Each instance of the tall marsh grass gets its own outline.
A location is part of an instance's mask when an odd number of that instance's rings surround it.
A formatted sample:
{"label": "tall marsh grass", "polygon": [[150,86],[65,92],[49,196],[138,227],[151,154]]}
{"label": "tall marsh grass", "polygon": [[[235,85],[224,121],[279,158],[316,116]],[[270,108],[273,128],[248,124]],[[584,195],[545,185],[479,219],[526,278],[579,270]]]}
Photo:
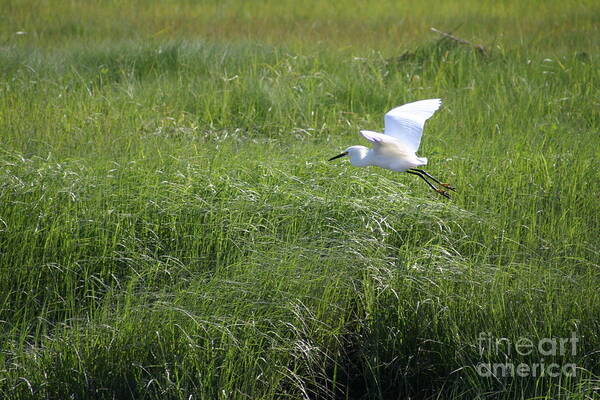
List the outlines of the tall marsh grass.
{"label": "tall marsh grass", "polygon": [[[506,35],[484,56],[466,46],[419,35],[428,22],[454,22],[460,15],[455,7],[424,8],[405,23],[415,28],[398,51],[391,35],[380,47],[365,50],[383,33],[370,30],[392,4],[382,3],[354,11],[320,3],[297,9],[286,3],[241,3],[236,9],[209,2],[132,3],[66,2],[62,15],[49,11],[54,2],[41,3],[36,14],[19,2],[3,3],[11,21],[1,29],[5,42],[0,58],[0,395],[6,399],[119,398],[177,399],[238,398],[544,398],[577,399],[598,397],[600,330],[600,266],[598,71],[597,45],[587,35],[597,30],[595,3],[574,2],[568,12],[550,15],[559,2],[546,2],[538,7],[501,3],[467,7],[476,17],[485,15],[505,28]],[[443,97],[445,106],[428,122],[421,152],[430,159],[429,171],[459,188],[452,202],[433,196],[422,183],[401,174],[323,161],[359,139],[358,129],[381,130],[383,112],[398,104],[428,97]],[[482,377],[476,370],[479,362],[539,363],[539,354],[480,354],[477,339],[481,332],[509,340],[579,337],[577,353],[545,357],[544,363],[577,364],[577,376]],[[509,25],[518,11],[525,30],[555,27],[543,38],[561,37],[556,43],[540,39],[530,46]],[[467,22],[462,31],[488,41],[495,29]],[[212,36],[205,30],[225,20],[230,23]],[[313,33],[303,38],[298,31],[310,21]],[[336,48],[331,42],[343,35],[348,47]],[[357,25],[366,31],[364,37],[348,36]],[[290,37],[279,37],[282,25],[291,26]],[[257,17],[264,25],[244,31]],[[76,15],[83,15],[81,25],[69,27]],[[167,20],[174,24],[150,37]],[[195,17],[203,24],[178,23]],[[277,18],[290,8],[289,20]],[[15,38],[10,30],[29,32]],[[339,36],[321,36],[330,29]]]}

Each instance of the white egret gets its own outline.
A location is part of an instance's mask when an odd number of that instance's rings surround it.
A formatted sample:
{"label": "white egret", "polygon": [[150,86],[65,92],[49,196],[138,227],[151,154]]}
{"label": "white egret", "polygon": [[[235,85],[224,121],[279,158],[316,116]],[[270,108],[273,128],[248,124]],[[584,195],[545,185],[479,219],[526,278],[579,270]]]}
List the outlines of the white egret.
{"label": "white egret", "polygon": [[441,99],[429,99],[410,103],[394,108],[384,115],[384,133],[361,130],[362,136],[374,144],[370,149],[364,146],[350,146],[342,153],[328,160],[331,161],[344,156],[348,156],[351,164],[358,167],[375,166],[399,172],[406,172],[420,177],[436,192],[447,198],[451,198],[446,190],[438,188],[427,179],[428,177],[440,186],[450,190],[455,191],[453,187],[446,183],[441,182],[423,170],[415,168],[427,164],[427,157],[417,157],[416,153],[419,147],[424,126],[426,120],[430,118],[441,105]]}

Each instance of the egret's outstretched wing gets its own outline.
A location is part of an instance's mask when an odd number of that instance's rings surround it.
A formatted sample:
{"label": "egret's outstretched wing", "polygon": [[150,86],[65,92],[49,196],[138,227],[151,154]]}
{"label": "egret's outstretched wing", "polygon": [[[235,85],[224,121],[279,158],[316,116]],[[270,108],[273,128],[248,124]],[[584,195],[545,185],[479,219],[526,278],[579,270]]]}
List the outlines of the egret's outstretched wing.
{"label": "egret's outstretched wing", "polygon": [[402,143],[408,151],[416,152],[419,147],[424,126],[426,120],[430,118],[441,105],[441,99],[428,99],[406,104],[395,108],[391,110],[386,114],[384,119],[385,127],[384,133],[394,138]]}
{"label": "egret's outstretched wing", "polygon": [[371,142],[375,145],[379,145],[392,144],[396,145],[400,144],[397,139],[388,135],[376,132],[365,130],[361,130],[360,132],[363,137]]}

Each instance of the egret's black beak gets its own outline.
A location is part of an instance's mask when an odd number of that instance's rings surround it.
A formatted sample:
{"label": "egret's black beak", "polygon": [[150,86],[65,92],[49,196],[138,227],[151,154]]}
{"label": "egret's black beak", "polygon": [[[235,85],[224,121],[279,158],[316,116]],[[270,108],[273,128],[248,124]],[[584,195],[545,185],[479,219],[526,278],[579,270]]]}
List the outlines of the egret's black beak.
{"label": "egret's black beak", "polygon": [[336,160],[334,159],[340,158],[344,156],[348,155],[348,152],[344,152],[340,154],[333,157],[328,160],[329,161]]}

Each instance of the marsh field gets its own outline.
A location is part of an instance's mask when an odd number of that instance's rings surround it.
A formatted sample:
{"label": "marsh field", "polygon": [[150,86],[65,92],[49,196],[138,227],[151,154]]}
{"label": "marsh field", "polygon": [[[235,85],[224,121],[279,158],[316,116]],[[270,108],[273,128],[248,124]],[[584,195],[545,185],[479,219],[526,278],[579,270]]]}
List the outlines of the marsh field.
{"label": "marsh field", "polygon": [[[600,399],[600,3],[593,1],[305,1],[129,1],[3,0],[0,4],[0,399]],[[450,202],[432,191],[415,176],[373,168],[352,168],[347,161],[325,161],[350,145],[367,144],[358,133],[359,129],[383,130],[383,114],[396,105],[434,97],[443,98],[443,107],[427,122],[419,155],[429,157],[428,172],[458,187]],[[486,50],[444,38],[429,27],[449,32]]]}

